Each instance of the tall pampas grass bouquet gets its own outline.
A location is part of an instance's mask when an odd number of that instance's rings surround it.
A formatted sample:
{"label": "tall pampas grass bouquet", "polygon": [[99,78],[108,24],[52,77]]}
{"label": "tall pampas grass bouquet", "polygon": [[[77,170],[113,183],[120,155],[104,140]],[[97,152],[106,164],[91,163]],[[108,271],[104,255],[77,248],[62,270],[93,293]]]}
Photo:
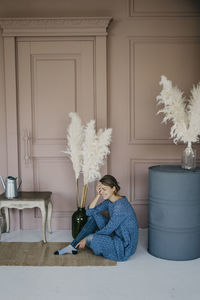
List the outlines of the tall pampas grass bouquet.
{"label": "tall pampas grass bouquet", "polygon": [[192,154],[192,149],[191,147],[192,143],[199,141],[200,129],[200,83],[193,87],[191,91],[189,99],[186,99],[183,92],[175,86],[173,86],[171,81],[169,80],[163,75],[161,78],[160,85],[162,85],[162,89],[161,94],[157,96],[157,100],[159,105],[163,105],[163,108],[158,111],[157,114],[163,113],[164,117],[162,122],[165,123],[170,120],[173,124],[170,131],[170,136],[173,140],[176,145],[179,141],[187,144],[186,156]]}
{"label": "tall pampas grass bouquet", "polygon": [[[62,152],[67,154],[71,160],[74,169],[77,191],[77,206],[81,208],[85,207],[88,184],[100,178],[101,176],[100,169],[103,164],[105,159],[110,152],[109,147],[111,141],[112,129],[110,128],[104,130],[100,129],[96,132],[94,120],[89,121],[84,127],[78,114],[74,112],[70,112],[69,116],[71,120],[67,130],[67,150]],[[81,175],[83,176],[83,180],[84,184],[82,192],[81,201],[79,195],[79,186],[78,182]]]}

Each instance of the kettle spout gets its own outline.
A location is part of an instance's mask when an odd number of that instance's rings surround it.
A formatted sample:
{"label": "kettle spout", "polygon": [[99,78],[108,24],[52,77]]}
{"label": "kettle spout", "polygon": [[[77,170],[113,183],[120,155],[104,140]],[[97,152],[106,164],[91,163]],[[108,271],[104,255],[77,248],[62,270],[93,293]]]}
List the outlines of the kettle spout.
{"label": "kettle spout", "polygon": [[5,183],[2,176],[0,176],[0,177],[4,190],[6,189],[5,184]]}

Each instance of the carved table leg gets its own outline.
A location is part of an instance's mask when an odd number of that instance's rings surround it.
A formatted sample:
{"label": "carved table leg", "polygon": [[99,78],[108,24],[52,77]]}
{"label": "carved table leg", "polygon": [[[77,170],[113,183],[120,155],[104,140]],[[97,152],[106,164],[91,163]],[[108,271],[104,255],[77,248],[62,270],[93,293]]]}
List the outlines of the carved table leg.
{"label": "carved table leg", "polygon": [[43,239],[44,243],[48,242],[46,240],[46,209],[44,201],[40,207],[42,216],[43,235]]}
{"label": "carved table leg", "polygon": [[1,230],[2,223],[2,219],[1,209],[1,207],[0,210],[0,241],[1,239],[1,232],[2,228]]}
{"label": "carved table leg", "polygon": [[5,207],[4,208],[5,212],[6,226],[6,232],[9,232],[10,230],[10,222],[9,213],[9,209]]}
{"label": "carved table leg", "polygon": [[51,224],[52,210],[52,204],[51,200],[49,200],[48,207],[48,230],[51,234],[52,233]]}

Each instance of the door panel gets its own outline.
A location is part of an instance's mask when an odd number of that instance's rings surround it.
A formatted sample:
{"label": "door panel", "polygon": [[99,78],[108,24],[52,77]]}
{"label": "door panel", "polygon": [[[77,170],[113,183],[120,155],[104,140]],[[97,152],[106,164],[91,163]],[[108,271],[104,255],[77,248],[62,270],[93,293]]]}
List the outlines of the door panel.
{"label": "door panel", "polygon": [[[17,42],[18,75],[18,103],[19,137],[20,173],[23,181],[22,188],[24,191],[33,190],[43,191],[48,190],[53,192],[53,218],[52,223],[54,229],[65,229],[70,227],[70,220],[72,212],[76,209],[76,196],[74,174],[71,163],[62,151],[66,146],[66,130],[69,123],[68,113],[72,111],[77,111],[85,123],[95,117],[94,84],[94,41],[91,37],[91,40],[66,40],[20,41]],[[21,215],[21,229],[41,228],[40,212],[37,210],[24,210]]]}
{"label": "door panel", "polygon": [[[53,140],[62,139],[65,133],[66,119],[66,112],[75,110],[76,97],[75,86],[76,88],[75,75],[75,60],[68,58],[59,59],[59,57],[53,57],[50,56],[41,58],[41,57],[34,58],[33,69],[34,83],[33,87],[32,112],[34,116],[33,121],[33,135],[35,140],[44,140],[48,139]],[[59,114],[55,114],[55,102],[56,104],[56,108],[59,112]]]}

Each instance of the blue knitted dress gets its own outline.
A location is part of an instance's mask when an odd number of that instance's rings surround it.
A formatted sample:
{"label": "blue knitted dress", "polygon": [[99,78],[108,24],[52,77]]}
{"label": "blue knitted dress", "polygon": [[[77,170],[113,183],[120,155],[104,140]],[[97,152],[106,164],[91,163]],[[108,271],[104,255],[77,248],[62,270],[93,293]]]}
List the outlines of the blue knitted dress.
{"label": "blue knitted dress", "polygon": [[[87,216],[93,216],[96,222],[99,229],[93,236],[89,246],[93,251],[97,255],[103,255],[105,258],[118,261],[124,261],[128,259],[133,253],[135,253],[138,241],[138,225],[136,215],[131,205],[128,201],[125,196],[112,203],[110,200],[106,200],[98,205],[94,208],[86,210]],[[109,213],[110,219],[100,213],[104,211],[108,211]]]}

